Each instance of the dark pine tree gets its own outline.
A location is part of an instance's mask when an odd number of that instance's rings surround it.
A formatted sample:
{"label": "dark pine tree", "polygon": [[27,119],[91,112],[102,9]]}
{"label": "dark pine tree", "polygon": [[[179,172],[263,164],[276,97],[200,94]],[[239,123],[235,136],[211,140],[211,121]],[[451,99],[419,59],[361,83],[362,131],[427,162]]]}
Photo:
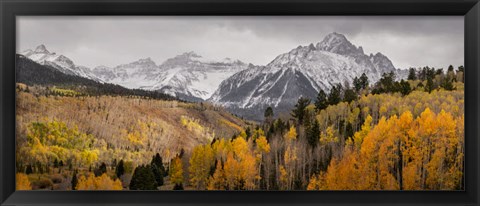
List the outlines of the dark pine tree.
{"label": "dark pine tree", "polygon": [[360,81],[362,89],[366,89],[369,85],[369,81],[368,78],[365,73],[362,73],[361,78],[360,76]]}
{"label": "dark pine tree", "polygon": [[325,92],[321,89],[320,89],[315,102],[315,106],[317,111],[319,111],[327,108],[328,106],[327,96]]}
{"label": "dark pine tree", "polygon": [[78,183],[77,174],[77,170],[74,170],[73,173],[71,181],[71,188],[72,190],[76,190],[76,187]]}
{"label": "dark pine tree", "polygon": [[116,166],[115,171],[117,178],[119,178],[124,174],[125,170],[124,165],[124,161],[122,160],[120,160]]}
{"label": "dark pine tree", "polygon": [[151,170],[155,178],[155,180],[157,184],[157,186],[162,186],[164,183],[164,178],[163,180],[164,174],[154,162],[152,165],[151,163]]}
{"label": "dark pine tree", "polygon": [[449,65],[448,70],[448,72],[453,72],[454,70],[454,69],[453,65]]}
{"label": "dark pine tree", "polygon": [[395,84],[394,86],[395,74],[392,72],[388,73],[384,73],[379,81],[384,91],[388,93],[395,92]]}
{"label": "dark pine tree", "polygon": [[453,83],[453,79],[446,77],[444,78],[443,79],[441,85],[445,90],[451,91],[455,89]]}
{"label": "dark pine tree", "polygon": [[134,173],[131,180],[129,188],[131,190],[157,190],[157,183],[155,179],[155,177],[149,165],[145,166],[143,165],[136,168],[135,167]]}
{"label": "dark pine tree", "polygon": [[274,113],[272,107],[269,106],[269,108],[268,106],[264,113],[264,117],[267,124],[271,122],[274,115]]}
{"label": "dark pine tree", "polygon": [[360,79],[357,77],[355,77],[353,81],[353,85],[355,90],[357,93],[362,89],[362,85]]}
{"label": "dark pine tree", "polygon": [[175,184],[173,190],[184,190],[183,185],[184,184]]}
{"label": "dark pine tree", "polygon": [[411,68],[409,69],[408,80],[415,80],[417,79],[416,74],[416,70],[415,68]]}
{"label": "dark pine tree", "polygon": [[334,105],[338,104],[342,100],[341,98],[341,94],[342,86],[340,84],[336,84],[338,85],[332,87],[330,92],[328,96],[328,105]]}
{"label": "dark pine tree", "polygon": [[400,82],[400,91],[403,96],[408,95],[412,90],[408,81],[404,81],[403,78]]}
{"label": "dark pine tree", "polygon": [[350,103],[351,102],[356,100],[357,98],[357,96],[356,92],[352,89],[346,89],[344,92],[344,96],[343,101],[346,102]]}
{"label": "dark pine tree", "polygon": [[27,165],[25,173],[28,175],[28,174],[32,174],[33,173],[33,169],[31,165]]}
{"label": "dark pine tree", "polygon": [[426,92],[431,93],[434,89],[434,85],[433,80],[429,75],[427,78],[427,82],[424,88]]}
{"label": "dark pine tree", "polygon": [[159,153],[155,153],[157,154],[152,158],[151,164],[155,164],[158,168],[161,173],[165,176],[166,176],[166,172],[165,168],[163,164],[163,160]]}
{"label": "dark pine tree", "polygon": [[314,121],[308,129],[306,134],[308,142],[311,148],[315,148],[319,140],[320,136],[320,126],[318,120],[317,121],[316,117]]}
{"label": "dark pine tree", "polygon": [[58,160],[56,158],[53,163],[54,167],[54,168],[58,168],[59,166]]}
{"label": "dark pine tree", "polygon": [[298,101],[295,106],[295,107],[292,111],[291,115],[295,118],[296,118],[298,122],[300,125],[303,124],[305,116],[306,110],[305,112],[306,107],[310,104],[311,100],[307,98],[301,97],[300,97]]}
{"label": "dark pine tree", "polygon": [[99,168],[95,169],[94,173],[96,177],[97,176],[100,176],[105,173],[107,172],[107,167],[105,163],[103,161]]}

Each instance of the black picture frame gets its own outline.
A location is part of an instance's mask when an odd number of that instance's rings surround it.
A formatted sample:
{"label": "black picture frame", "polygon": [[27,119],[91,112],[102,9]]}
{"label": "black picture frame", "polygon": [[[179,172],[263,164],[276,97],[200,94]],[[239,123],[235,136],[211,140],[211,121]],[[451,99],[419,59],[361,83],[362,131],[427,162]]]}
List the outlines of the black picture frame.
{"label": "black picture frame", "polygon": [[[479,189],[480,183],[479,174],[480,158],[479,125],[479,114],[480,46],[480,0],[297,0],[164,0],[106,0],[102,1],[86,0],[0,0],[0,61],[1,65],[0,76],[0,205],[173,205],[374,205],[479,205]],[[151,15],[460,15],[465,17],[465,143],[466,150],[465,167],[466,174],[465,191],[314,191],[227,191],[223,192],[217,191],[101,191],[15,191],[15,74],[16,28],[15,17],[20,15],[138,15],[142,16]]]}

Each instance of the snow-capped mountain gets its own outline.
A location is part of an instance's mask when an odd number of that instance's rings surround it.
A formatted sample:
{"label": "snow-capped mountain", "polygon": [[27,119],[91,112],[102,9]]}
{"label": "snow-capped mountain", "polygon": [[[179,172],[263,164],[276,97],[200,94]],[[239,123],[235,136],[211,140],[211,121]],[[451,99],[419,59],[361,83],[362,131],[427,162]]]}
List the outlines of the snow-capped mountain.
{"label": "snow-capped mountain", "polygon": [[165,93],[179,97],[188,100],[205,100],[209,98],[219,86],[221,82],[234,74],[247,68],[246,64],[238,60],[234,60],[227,58],[220,60],[214,60],[206,59],[193,52],[188,52],[167,60],[160,66],[159,65],[161,72],[147,80],[155,82],[156,83],[147,89],[155,90],[159,90]]}
{"label": "snow-capped mountain", "polygon": [[195,101],[202,101],[208,99],[218,87],[222,81],[234,74],[246,68],[246,64],[238,60],[232,60],[228,58],[221,60],[212,60],[206,59],[193,52],[188,52],[167,60],[162,64],[157,66],[155,62],[149,58],[143,59],[130,63],[121,65],[111,68],[100,66],[93,69],[93,73],[99,78],[106,82],[121,85],[128,88],[152,90],[157,90],[186,100]]}
{"label": "snow-capped mountain", "polygon": [[91,79],[97,81],[102,81],[93,74],[89,68],[82,66],[75,65],[73,61],[66,56],[57,54],[53,52],[48,51],[44,44],[37,46],[35,50],[29,49],[25,51],[20,53],[22,55],[42,65],[50,66],[66,74],[79,76]]}
{"label": "snow-capped mountain", "polygon": [[123,86],[127,88],[134,89],[142,88],[145,89],[149,89],[155,82],[148,80],[151,76],[159,74],[161,70],[151,58],[145,58],[126,64],[118,65],[118,66],[111,68],[104,66],[99,66],[95,67],[92,71],[97,77],[106,82]]}
{"label": "snow-capped mountain", "polygon": [[44,45],[40,45],[34,50],[26,50],[20,54],[42,65],[48,65],[66,74],[79,76],[91,79],[96,81],[115,84],[132,89],[158,90],[175,96],[185,100],[194,101],[203,101],[209,98],[218,87],[222,81],[234,74],[247,68],[248,65],[238,60],[233,60],[229,58],[218,60],[204,58],[193,52],[188,52],[167,60],[159,66],[150,58],[145,58],[129,63],[119,65],[115,67],[99,66],[92,69],[85,67],[75,65],[73,61],[65,56],[54,53],[48,51]]}
{"label": "snow-capped mountain", "polygon": [[329,92],[333,85],[338,84],[351,83],[355,77],[360,77],[364,72],[368,77],[371,83],[378,81],[383,73],[395,72],[396,70],[391,61],[385,56],[380,53],[368,55],[364,54],[362,47],[357,47],[348,41],[344,35],[336,33],[331,33],[315,46],[311,44],[307,46],[300,46],[287,53],[281,54],[264,67],[251,66],[246,70],[242,71],[223,81],[209,100],[217,104],[222,105],[242,115],[257,116],[268,106],[272,106],[279,112],[290,110],[301,96],[314,99],[320,89]]}

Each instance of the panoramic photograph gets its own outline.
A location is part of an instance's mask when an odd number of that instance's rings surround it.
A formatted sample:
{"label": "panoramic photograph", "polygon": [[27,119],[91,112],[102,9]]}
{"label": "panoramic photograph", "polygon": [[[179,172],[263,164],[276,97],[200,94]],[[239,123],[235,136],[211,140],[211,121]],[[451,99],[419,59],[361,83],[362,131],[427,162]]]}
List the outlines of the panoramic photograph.
{"label": "panoramic photograph", "polygon": [[92,190],[215,190],[293,191],[298,190],[413,190],[418,191],[465,190],[464,77],[464,16],[191,16],[16,16],[16,190],[44,190],[67,191]]}

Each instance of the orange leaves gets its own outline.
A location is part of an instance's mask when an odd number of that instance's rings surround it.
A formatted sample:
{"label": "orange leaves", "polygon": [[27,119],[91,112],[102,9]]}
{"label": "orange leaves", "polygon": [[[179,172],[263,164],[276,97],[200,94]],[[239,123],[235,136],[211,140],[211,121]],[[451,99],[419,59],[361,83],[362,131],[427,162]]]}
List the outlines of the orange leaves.
{"label": "orange leaves", "polygon": [[[346,147],[344,154],[341,158],[332,160],[324,176],[315,176],[310,180],[309,189],[348,189],[375,190],[396,190],[401,188],[407,190],[432,189],[436,190],[447,189],[460,189],[463,172],[463,142],[464,137],[463,128],[463,116],[456,118],[451,114],[443,110],[436,114],[427,108],[415,120],[411,112],[407,111],[401,114],[398,118],[394,115],[389,118],[382,117],[374,127],[369,126],[373,118],[368,116],[361,130],[354,135],[354,140],[356,147]],[[323,183],[319,178],[324,177]]]}
{"label": "orange leaves", "polygon": [[178,157],[177,157],[173,159],[169,170],[170,181],[174,184],[178,184],[178,185],[182,184],[184,180],[183,173],[183,165],[182,160]]}
{"label": "orange leaves", "polygon": [[215,157],[212,149],[210,145],[201,145],[194,148],[192,155],[189,161],[190,183],[198,189],[205,188],[207,185],[207,180],[208,180],[211,167],[214,166],[215,161]]}
{"label": "orange leaves", "polygon": [[123,189],[121,181],[119,179],[115,180],[113,180],[106,174],[105,173],[98,177],[96,177],[91,173],[86,175],[88,176],[86,177],[82,175],[79,179],[76,188],[78,190],[121,190]]}
{"label": "orange leaves", "polygon": [[260,136],[260,138],[257,138],[255,141],[257,147],[256,152],[260,154],[265,153],[269,153],[270,151],[270,146],[265,136]]}
{"label": "orange leaves", "polygon": [[32,187],[27,175],[22,173],[17,173],[16,176],[16,190],[32,190]]}
{"label": "orange leaves", "polygon": [[286,136],[284,136],[287,142],[290,141],[295,140],[297,138],[297,134],[295,126],[291,126],[291,127],[287,133],[284,135]]}
{"label": "orange leaves", "polygon": [[218,161],[216,167],[216,169],[213,176],[209,178],[209,183],[207,189],[210,190],[223,190],[227,189],[226,176],[225,172],[222,165],[220,161]]}

